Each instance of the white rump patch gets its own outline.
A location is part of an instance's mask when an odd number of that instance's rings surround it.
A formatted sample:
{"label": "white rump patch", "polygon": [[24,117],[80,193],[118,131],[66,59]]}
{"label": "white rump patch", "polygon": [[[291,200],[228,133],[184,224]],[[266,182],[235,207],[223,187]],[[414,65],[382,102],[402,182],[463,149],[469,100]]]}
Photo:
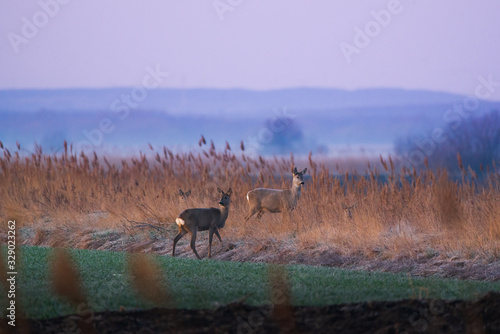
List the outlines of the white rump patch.
{"label": "white rump patch", "polygon": [[180,218],[176,218],[176,222],[178,226],[184,225],[185,223],[185,221],[184,220]]}

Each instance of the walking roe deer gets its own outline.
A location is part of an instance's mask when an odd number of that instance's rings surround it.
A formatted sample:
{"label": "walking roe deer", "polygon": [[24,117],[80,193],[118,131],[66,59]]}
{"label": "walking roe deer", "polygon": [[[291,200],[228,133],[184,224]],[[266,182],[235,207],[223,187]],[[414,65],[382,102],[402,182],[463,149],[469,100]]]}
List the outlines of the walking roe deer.
{"label": "walking roe deer", "polygon": [[292,212],[296,206],[301,193],[301,186],[304,184],[303,177],[307,170],[306,168],[299,172],[298,172],[296,167],[294,167],[292,185],[291,189],[279,190],[275,189],[259,188],[252,190],[247,193],[247,200],[249,204],[249,209],[248,213],[245,217],[245,220],[249,220],[254,214],[258,212],[257,218],[260,219],[266,210],[267,211],[272,213],[285,212]]}
{"label": "walking roe deer", "polygon": [[199,256],[195,246],[197,232],[209,230],[209,241],[208,258],[211,258],[211,246],[214,232],[222,244],[221,236],[218,231],[219,229],[223,228],[228,217],[230,202],[230,197],[232,193],[231,187],[226,193],[219,188],[216,189],[222,194],[222,196],[219,202],[219,208],[194,208],[185,210],[176,218],[176,222],[179,228],[179,232],[174,239],[173,244],[172,256],[175,256],[175,248],[177,243],[185,234],[190,233],[191,235],[191,240],[190,245],[197,258],[201,260],[201,257]]}

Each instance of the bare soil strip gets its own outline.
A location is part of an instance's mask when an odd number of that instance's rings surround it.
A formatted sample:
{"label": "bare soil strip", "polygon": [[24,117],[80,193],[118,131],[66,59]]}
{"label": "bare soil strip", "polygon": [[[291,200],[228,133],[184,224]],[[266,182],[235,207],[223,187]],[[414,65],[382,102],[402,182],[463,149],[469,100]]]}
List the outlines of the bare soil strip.
{"label": "bare soil strip", "polygon": [[[213,310],[180,310],[158,309],[116,312],[100,312],[91,317],[69,316],[43,320],[26,320],[20,323],[17,329],[39,333],[63,333],[69,328],[80,328],[86,333],[242,333],[277,333],[281,332],[294,333],[423,333],[498,333],[500,329],[500,293],[490,293],[476,301],[406,300],[395,302],[374,302],[316,307],[308,307],[298,306],[292,307],[293,324],[284,329],[286,325],[277,321],[270,307],[255,307],[237,303],[226,305]],[[9,333],[10,329],[4,320],[0,326],[2,333]]]}

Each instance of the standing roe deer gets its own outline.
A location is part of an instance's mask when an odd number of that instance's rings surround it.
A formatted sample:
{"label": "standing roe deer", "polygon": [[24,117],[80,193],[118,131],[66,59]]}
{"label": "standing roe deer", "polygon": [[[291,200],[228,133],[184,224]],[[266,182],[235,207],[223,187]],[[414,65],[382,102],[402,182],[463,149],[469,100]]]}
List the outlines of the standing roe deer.
{"label": "standing roe deer", "polygon": [[189,189],[188,191],[184,192],[183,193],[182,189],[179,189],[178,196],[179,194],[179,199],[184,200],[182,201],[187,201],[188,198],[191,194],[191,190]]}
{"label": "standing roe deer", "polygon": [[272,213],[285,212],[291,212],[296,206],[301,193],[301,186],[304,184],[303,177],[307,170],[307,168],[298,173],[296,166],[293,171],[293,180],[291,189],[279,190],[275,189],[259,188],[252,190],[247,193],[247,200],[249,204],[249,209],[248,213],[245,217],[245,221],[249,219],[258,211],[257,219],[261,218],[265,210]]}
{"label": "standing roe deer", "polygon": [[178,217],[176,222],[179,228],[179,231],[173,242],[173,247],[172,256],[175,256],[175,248],[177,243],[185,234],[190,233],[191,235],[191,241],[190,245],[197,258],[201,260],[201,259],[196,250],[195,244],[197,232],[209,230],[209,243],[208,258],[211,258],[211,245],[214,232],[222,244],[222,241],[218,230],[224,227],[228,216],[230,201],[230,197],[232,193],[232,189],[230,187],[226,194],[219,188],[216,189],[222,194],[222,196],[219,202],[219,208],[196,208],[184,210]]}
{"label": "standing roe deer", "polygon": [[342,204],[342,209],[345,210],[346,217],[350,219],[352,219],[353,218],[352,213],[356,207],[358,202],[356,201],[353,205],[349,206],[347,206],[343,201]]}

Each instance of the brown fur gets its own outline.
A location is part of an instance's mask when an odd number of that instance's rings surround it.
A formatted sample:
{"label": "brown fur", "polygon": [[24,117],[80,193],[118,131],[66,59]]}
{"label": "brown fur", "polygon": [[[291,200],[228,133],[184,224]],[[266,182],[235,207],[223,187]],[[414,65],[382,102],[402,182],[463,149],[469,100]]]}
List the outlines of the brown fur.
{"label": "brown fur", "polygon": [[293,171],[293,180],[291,189],[286,189],[282,190],[261,188],[254,189],[247,193],[247,198],[249,205],[249,209],[248,213],[245,217],[246,220],[250,219],[254,214],[258,212],[257,218],[259,218],[263,215],[265,211],[273,213],[286,212],[292,212],[296,206],[301,193],[301,186],[304,184],[303,177],[307,170],[307,168],[298,173],[296,166]]}
{"label": "brown fur", "polygon": [[230,201],[230,197],[232,193],[232,189],[230,187],[226,194],[219,188],[217,190],[223,194],[219,202],[219,209],[215,208],[197,208],[184,210],[178,217],[176,221],[179,227],[179,231],[177,235],[174,239],[173,245],[172,256],[175,256],[175,248],[178,241],[187,233],[191,234],[191,247],[197,258],[201,259],[196,250],[196,246],[195,245],[197,232],[209,230],[209,248],[208,257],[211,258],[211,246],[214,232],[222,244],[222,241],[218,230],[224,227],[228,216]]}

